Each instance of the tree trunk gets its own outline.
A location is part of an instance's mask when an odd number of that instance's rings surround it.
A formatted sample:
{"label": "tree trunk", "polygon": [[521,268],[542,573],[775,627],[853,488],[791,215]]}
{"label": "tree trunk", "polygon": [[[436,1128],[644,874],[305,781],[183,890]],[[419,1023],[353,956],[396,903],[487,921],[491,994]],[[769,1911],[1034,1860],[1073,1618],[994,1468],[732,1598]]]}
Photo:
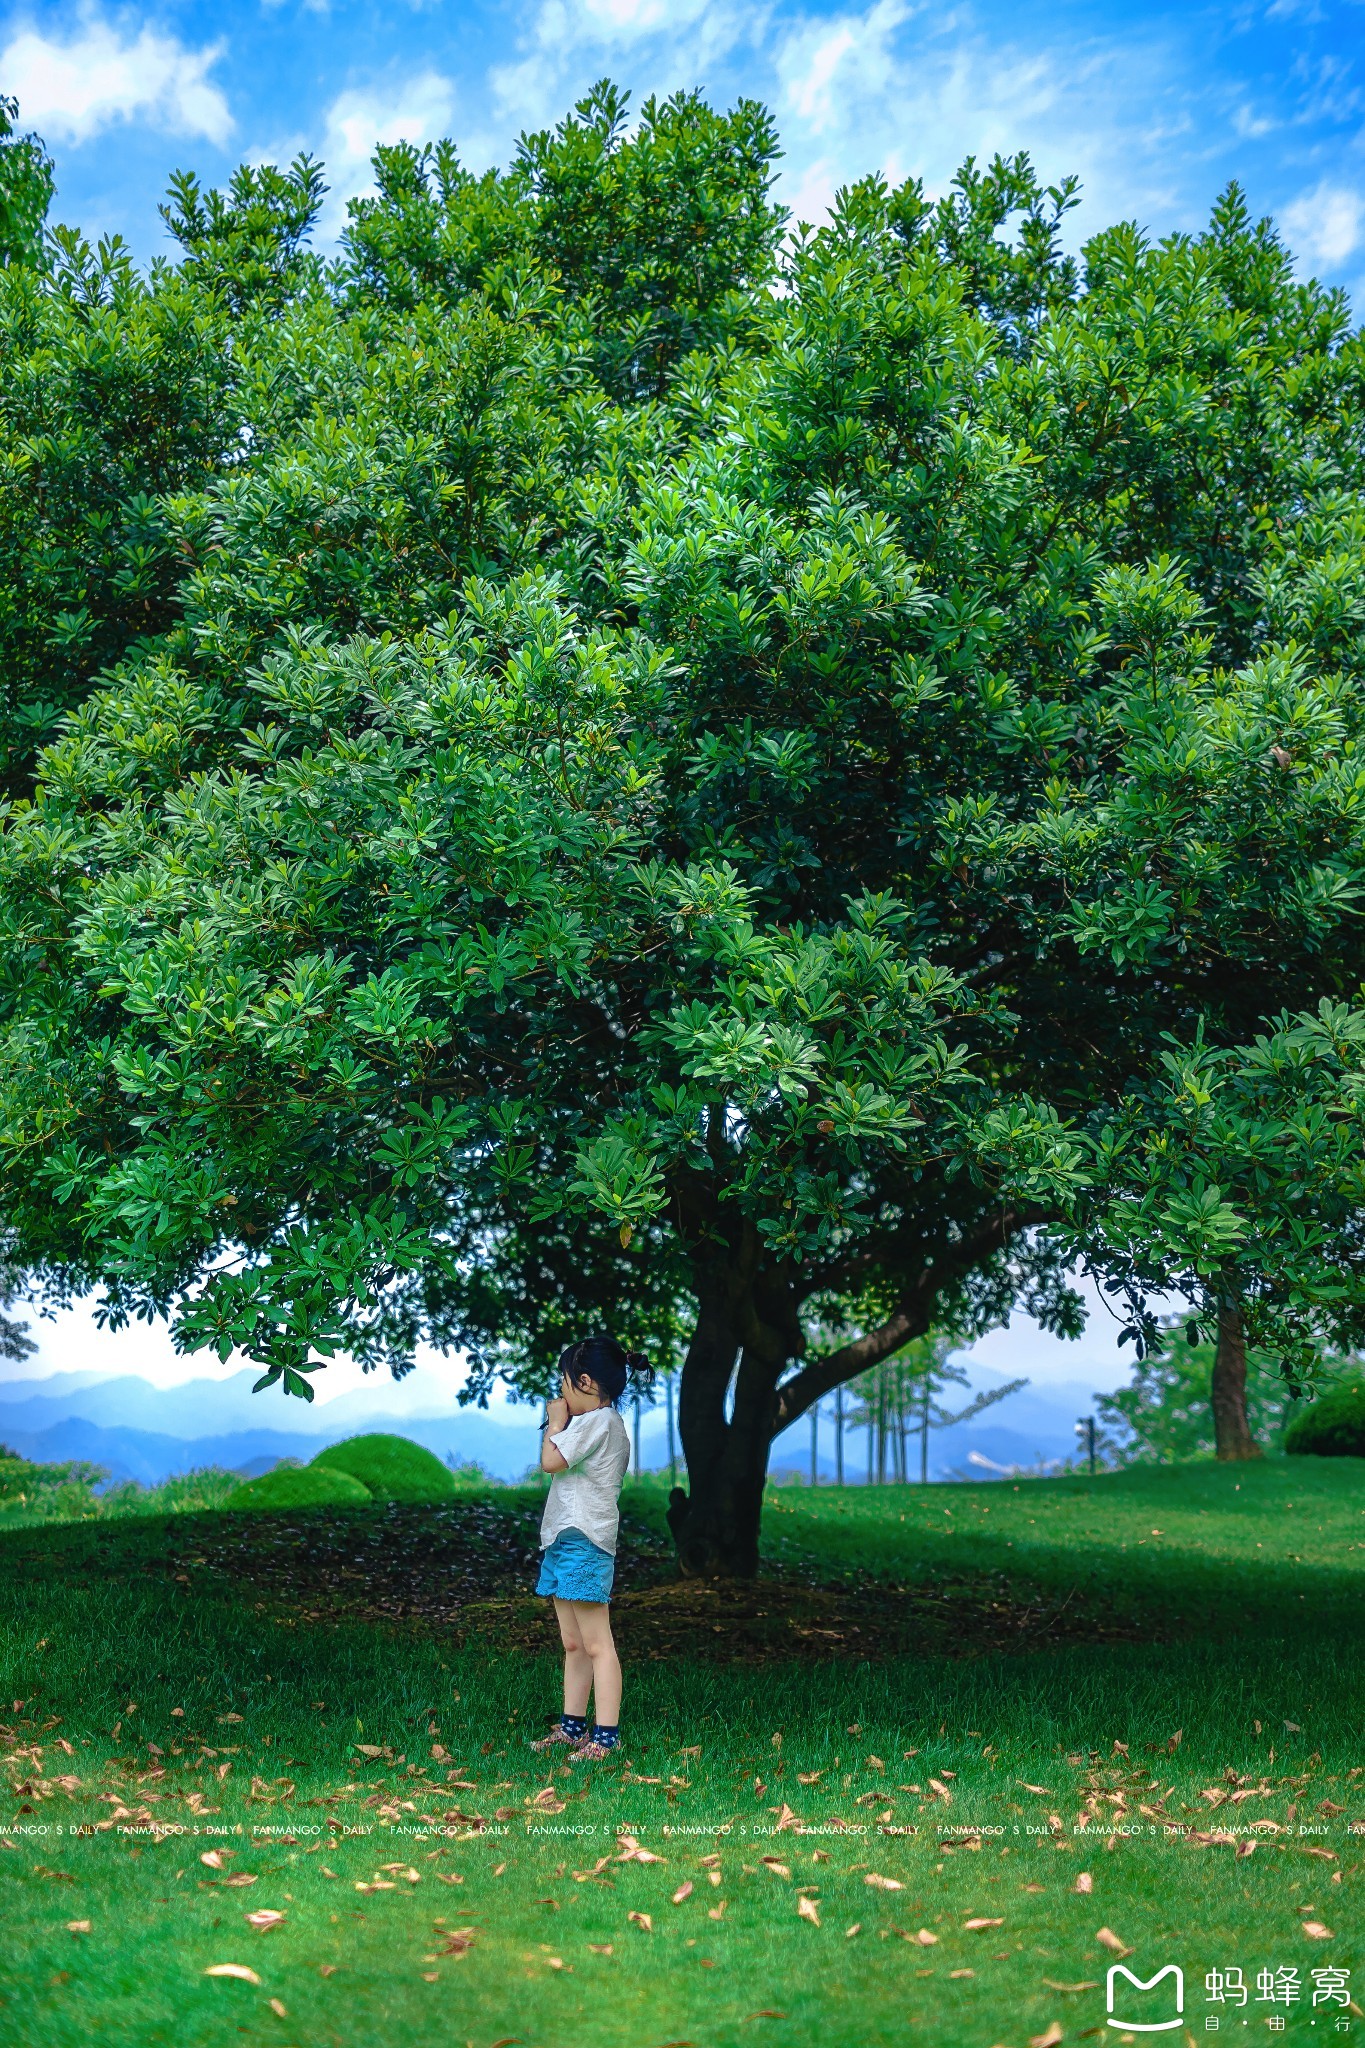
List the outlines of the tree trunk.
{"label": "tree trunk", "polygon": [[1259,1459],[1263,1454],[1250,1429],[1246,1405],[1246,1350],[1244,1324],[1240,1311],[1233,1307],[1219,1310],[1217,1343],[1212,1374],[1211,1394],[1217,1458],[1221,1461]]}
{"label": "tree trunk", "polygon": [[[769,1281],[759,1294],[737,1274],[724,1274],[699,1291],[699,1315],[681,1380],[679,1422],[689,1487],[672,1489],[667,1516],[684,1577],[752,1577],[757,1574],[761,1504],[776,1416],[776,1387],[787,1362],[800,1351],[801,1335],[794,1309],[777,1281]],[[732,1414],[725,1417],[726,1395],[733,1377],[735,1388]]]}

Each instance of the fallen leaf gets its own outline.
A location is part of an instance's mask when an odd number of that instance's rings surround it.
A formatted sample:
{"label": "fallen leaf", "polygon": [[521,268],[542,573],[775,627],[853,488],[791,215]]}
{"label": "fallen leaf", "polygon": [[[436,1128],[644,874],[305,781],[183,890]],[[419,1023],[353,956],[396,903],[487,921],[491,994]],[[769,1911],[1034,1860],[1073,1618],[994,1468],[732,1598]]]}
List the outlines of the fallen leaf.
{"label": "fallen leaf", "polygon": [[223,1880],[225,1886],[231,1888],[240,1888],[252,1885],[258,1881],[257,1875],[244,1872],[239,1872],[230,1875]]}
{"label": "fallen leaf", "polygon": [[921,1927],[913,1938],[921,1946],[937,1945],[939,1937],[931,1931],[926,1928]]}
{"label": "fallen leaf", "polygon": [[200,1862],[213,1869],[221,1869],[225,1867],[226,1858],[236,1852],[215,1849],[200,1853]]}
{"label": "fallen leaf", "polygon": [[439,1973],[434,1971],[428,1972],[423,1971],[422,1976],[424,1982],[433,1983],[439,1981]]}
{"label": "fallen leaf", "polygon": [[628,1834],[623,1834],[618,1837],[618,1861],[638,1861],[644,1863],[663,1863],[666,1859],[642,1847],[635,1836]]}
{"label": "fallen leaf", "polygon": [[282,2018],[287,2016],[287,2009],[282,2001],[277,1997],[272,1997],[268,2002],[271,2008],[278,2016]]}
{"label": "fallen leaf", "polygon": [[652,1932],[652,1920],[649,1914],[637,1911],[632,1909],[628,1914],[628,1921],[638,1926],[647,1932]]}
{"label": "fallen leaf", "polygon": [[861,1931],[861,1923],[852,1923],[845,1931],[845,1939],[855,1938]]}
{"label": "fallen leaf", "polygon": [[566,1804],[556,1793],[552,1787],[545,1787],[523,1802],[529,1809],[552,1814],[556,1814],[565,1811]]}
{"label": "fallen leaf", "polygon": [[1029,2038],[1029,2048],[1054,2048],[1063,2040],[1063,2029],[1058,2021],[1053,2020],[1044,2033]]}
{"label": "fallen leaf", "polygon": [[1044,1978],[1040,1980],[1049,1988],[1064,1993],[1077,1993],[1099,1988],[1099,1980],[1085,1980],[1071,1984]]}
{"label": "fallen leaf", "polygon": [[778,2009],[762,2009],[744,2016],[746,2021],[761,2018],[783,2019],[788,2016],[786,2012]]}
{"label": "fallen leaf", "polygon": [[1311,1938],[1320,1939],[1328,1939],[1333,1938],[1332,1931],[1321,1922],[1314,1920],[1307,1920],[1302,1923],[1302,1931]]}
{"label": "fallen leaf", "polygon": [[475,1939],[475,1930],[471,1927],[447,1931],[445,1938],[445,1944],[438,1953],[443,1956],[449,1955],[462,1956],[472,1947]]}
{"label": "fallen leaf", "polygon": [[1091,1873],[1083,1871],[1079,1873],[1074,1884],[1071,1889],[1075,1894],[1089,1894],[1093,1889],[1093,1878]]}
{"label": "fallen leaf", "polygon": [[1108,1927],[1103,1927],[1097,1932],[1096,1941],[1116,1955],[1125,1956],[1132,1952],[1131,1948],[1127,1945]]}
{"label": "fallen leaf", "polygon": [[397,1889],[396,1885],[390,1880],[377,1879],[371,1882],[356,1881],[355,1888],[359,1893],[372,1893],[382,1889]]}
{"label": "fallen leaf", "polygon": [[266,1932],[282,1924],[286,1917],[283,1911],[272,1909],[260,1909],[244,1916],[249,1924],[259,1932]]}
{"label": "fallen leaf", "polygon": [[724,1915],[726,1908],[726,1902],[722,1900],[717,1906],[708,1910],[708,1917],[714,1920],[719,1921]]}
{"label": "fallen leaf", "polygon": [[867,1872],[863,1878],[866,1885],[876,1888],[891,1891],[903,1889],[903,1885],[900,1881],[872,1872]]}
{"label": "fallen leaf", "polygon": [[797,1905],[798,1915],[807,1920],[817,1927],[821,1924],[817,1905],[812,1899],[804,1896],[798,1898]]}
{"label": "fallen leaf", "polygon": [[452,1885],[460,1884],[465,1881],[461,1874],[437,1872],[433,1873],[437,1880]]}
{"label": "fallen leaf", "polygon": [[1040,1796],[1053,1796],[1050,1789],[1020,1781],[1019,1781],[1025,1790]]}
{"label": "fallen leaf", "polygon": [[951,1970],[948,1974],[951,1979],[967,1978],[973,1978],[975,1975],[975,1970],[967,1967]]}
{"label": "fallen leaf", "polygon": [[997,1927],[1004,1924],[1003,1918],[972,1917],[964,1922],[964,1929],[968,1931],[977,1931]]}
{"label": "fallen leaf", "polygon": [[243,1722],[243,1716],[235,1712],[230,1712],[217,1718],[218,1725],[239,1724]]}
{"label": "fallen leaf", "polygon": [[682,1883],[672,1896],[672,1904],[680,1904],[693,1894],[693,1883],[689,1880]]}
{"label": "fallen leaf", "polygon": [[1302,1732],[1300,1724],[1296,1724],[1286,1719],[1282,1724],[1286,1732]]}
{"label": "fallen leaf", "polygon": [[591,1952],[611,1956],[614,1952],[613,1944],[609,1943],[602,1944],[589,1942],[588,1946]]}
{"label": "fallen leaf", "polygon": [[92,1924],[90,1920],[75,1920],[66,1923],[67,1931],[77,1934],[86,1934],[91,1932]]}
{"label": "fallen leaf", "polygon": [[327,1866],[319,1866],[320,1875],[326,1879],[337,1880],[340,1875]]}
{"label": "fallen leaf", "polygon": [[319,1974],[325,1978],[335,1973],[338,1966],[331,1964],[323,1964],[319,1966]]}
{"label": "fallen leaf", "polygon": [[817,1783],[824,1774],[823,1770],[816,1770],[797,1774],[798,1784],[807,1785]]}
{"label": "fallen leaf", "polygon": [[547,1966],[556,1969],[563,1969],[565,1965],[562,1958],[554,1956],[546,1956],[545,1961]]}
{"label": "fallen leaf", "polygon": [[206,1967],[204,1974],[211,1977],[221,1977],[237,1979],[259,1987],[261,1980],[255,1971],[244,1965],[233,1963],[224,1963]]}
{"label": "fallen leaf", "polygon": [[790,1867],[778,1859],[768,1855],[761,1857],[761,1863],[775,1876],[785,1879],[789,1879],[791,1875]]}

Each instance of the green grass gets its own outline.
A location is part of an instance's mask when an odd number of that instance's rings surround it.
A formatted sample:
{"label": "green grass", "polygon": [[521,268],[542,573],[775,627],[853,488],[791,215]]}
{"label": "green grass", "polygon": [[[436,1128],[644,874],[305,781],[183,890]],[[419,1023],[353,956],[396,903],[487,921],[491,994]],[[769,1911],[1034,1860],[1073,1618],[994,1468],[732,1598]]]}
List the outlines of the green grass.
{"label": "green grass", "polygon": [[[526,1750],[558,1699],[553,1648],[496,1650],[496,1601],[473,1636],[459,1622],[306,1620],[251,1563],[274,1518],[206,1514],[0,1534],[0,1604],[10,1829],[0,1860],[0,2040],[9,2048],[267,2042],[290,2048],[517,2042],[536,2048],[924,2043],[1019,2048],[1057,2023],[1068,2043],[1105,2024],[1103,1992],[1049,1986],[1104,1983],[1110,1928],[1143,1978],[1169,1960],[1185,1969],[1190,2039],[1205,2037],[1205,1972],[1240,1965],[1252,2002],[1223,2023],[1245,2041],[1266,2031],[1256,1972],[1296,1967],[1304,1993],[1284,2031],[1316,2043],[1341,2008],[1310,2006],[1313,1967],[1351,1969],[1361,1997],[1365,1719],[1365,1462],[1304,1459],[973,1486],[782,1489],[768,1503],[764,1599],[775,1613],[815,1581],[863,1614],[918,1589],[963,1607],[962,1653],[856,1654],[793,1636],[790,1657],[729,1658],[709,1619],[684,1655],[629,1655],[660,1595],[654,1565],[620,1607],[628,1761],[587,1777]],[[533,1486],[469,1496],[469,1538],[493,1594],[505,1595],[533,1546],[538,1493]],[[966,1594],[1005,1573],[1021,1623],[1016,1648],[980,1647]],[[417,1524],[357,1508],[328,1537],[356,1559],[358,1601],[381,1545]],[[646,1551],[662,1515],[662,1487],[627,1488],[627,1524]],[[278,1518],[271,1571],[326,1533],[298,1512]],[[248,1965],[261,1984],[205,1977],[219,1961]],[[1029,1632],[1063,1605],[1071,1642]],[[1116,1614],[1146,1640],[1098,1640]],[[625,1832],[663,1861],[619,1860]],[[287,1917],[262,1934],[244,1916],[264,1908]]]}

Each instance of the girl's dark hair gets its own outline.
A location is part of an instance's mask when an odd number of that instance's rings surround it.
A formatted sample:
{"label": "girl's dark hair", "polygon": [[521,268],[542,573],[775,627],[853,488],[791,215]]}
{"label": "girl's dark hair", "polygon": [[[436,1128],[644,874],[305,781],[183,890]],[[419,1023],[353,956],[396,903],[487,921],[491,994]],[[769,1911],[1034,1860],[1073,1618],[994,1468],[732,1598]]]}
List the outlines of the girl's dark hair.
{"label": "girl's dark hair", "polygon": [[575,1384],[584,1374],[592,1381],[608,1405],[617,1409],[628,1385],[633,1392],[648,1393],[656,1375],[645,1355],[637,1351],[627,1351],[614,1337],[596,1334],[566,1347],[559,1357],[559,1371]]}

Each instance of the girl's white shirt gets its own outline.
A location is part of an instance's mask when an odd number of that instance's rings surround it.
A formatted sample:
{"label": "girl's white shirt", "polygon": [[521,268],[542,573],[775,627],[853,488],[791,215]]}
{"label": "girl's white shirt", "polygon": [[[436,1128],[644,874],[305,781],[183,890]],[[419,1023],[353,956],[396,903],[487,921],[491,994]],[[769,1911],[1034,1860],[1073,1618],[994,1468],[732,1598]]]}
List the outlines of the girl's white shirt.
{"label": "girl's white shirt", "polygon": [[615,1555],[619,1522],[618,1497],[630,1460],[630,1441],[626,1426],[616,1409],[604,1406],[573,1416],[562,1430],[550,1434],[550,1440],[564,1457],[568,1469],[553,1474],[541,1523],[540,1544],[544,1550],[566,1529],[576,1528],[602,1550]]}

